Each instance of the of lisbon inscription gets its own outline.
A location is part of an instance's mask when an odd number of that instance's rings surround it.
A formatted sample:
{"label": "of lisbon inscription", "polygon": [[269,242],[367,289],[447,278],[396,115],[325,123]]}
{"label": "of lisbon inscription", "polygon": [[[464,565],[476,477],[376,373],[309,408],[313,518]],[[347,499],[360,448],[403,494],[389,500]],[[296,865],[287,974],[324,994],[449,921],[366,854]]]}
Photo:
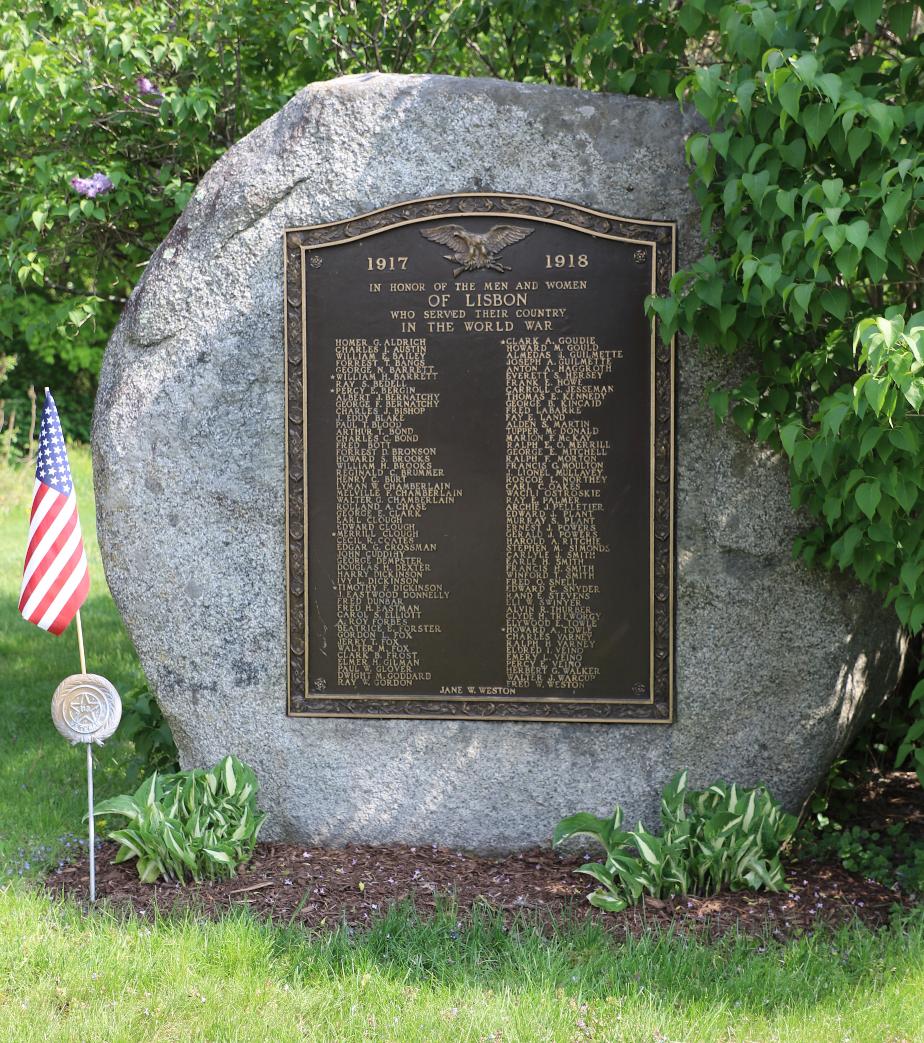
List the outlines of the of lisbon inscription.
{"label": "of lisbon inscription", "polygon": [[492,194],[460,194],[405,203],[344,221],[285,232],[286,467],[288,706],[289,715],[669,723],[673,718],[673,348],[661,343],[643,309],[646,295],[666,293],[676,257],[674,225],[621,218],[560,201]]}

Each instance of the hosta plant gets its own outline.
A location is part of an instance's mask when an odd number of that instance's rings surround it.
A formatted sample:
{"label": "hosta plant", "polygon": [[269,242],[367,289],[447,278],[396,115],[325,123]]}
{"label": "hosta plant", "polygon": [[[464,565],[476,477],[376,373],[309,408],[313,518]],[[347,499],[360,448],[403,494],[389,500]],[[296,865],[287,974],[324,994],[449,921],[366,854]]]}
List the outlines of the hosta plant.
{"label": "hosta plant", "polygon": [[257,810],[256,800],[259,784],[253,770],[232,756],[226,756],[210,770],[189,770],[168,774],[152,773],[132,795],[125,794],[100,802],[96,807],[96,815],[117,815],[129,820],[126,826],[108,832],[108,838],[121,844],[114,861],[121,862],[135,858],[140,879],[147,883],[162,879],[185,881],[189,875],[195,881],[234,876],[237,868],[251,857],[265,815]]}
{"label": "hosta plant", "polygon": [[688,790],[686,771],[677,774],[664,790],[661,803],[662,835],[650,834],[639,821],[635,830],[622,830],[623,812],[618,805],[610,818],[601,818],[586,812],[564,818],[555,829],[553,843],[558,844],[571,837],[585,835],[596,839],[606,851],[605,862],[587,862],[576,871],[591,876],[602,886],[588,897],[591,904],[614,913],[638,902],[644,894],[658,899],[680,894],[711,895],[723,888],[785,890],[784,875],[779,856],[782,847],[795,831],[797,819],[783,811],[764,787],[748,789],[718,781],[702,791]]}

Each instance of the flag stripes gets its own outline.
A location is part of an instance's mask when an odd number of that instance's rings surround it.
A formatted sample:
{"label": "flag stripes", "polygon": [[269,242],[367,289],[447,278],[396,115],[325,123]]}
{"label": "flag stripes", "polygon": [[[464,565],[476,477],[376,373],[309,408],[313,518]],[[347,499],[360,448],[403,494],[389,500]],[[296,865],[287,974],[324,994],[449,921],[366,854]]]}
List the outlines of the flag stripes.
{"label": "flag stripes", "polygon": [[26,557],[20,594],[19,609],[24,618],[42,628],[56,634],[62,633],[86,598],[89,588],[89,573],[64,440],[53,399],[47,390],[42,417]]}

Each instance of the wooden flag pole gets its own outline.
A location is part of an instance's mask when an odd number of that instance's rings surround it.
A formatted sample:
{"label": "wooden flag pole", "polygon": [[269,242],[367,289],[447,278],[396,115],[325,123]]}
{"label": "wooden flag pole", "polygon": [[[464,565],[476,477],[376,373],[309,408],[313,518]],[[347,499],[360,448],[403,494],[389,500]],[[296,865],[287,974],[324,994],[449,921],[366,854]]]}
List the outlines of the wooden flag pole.
{"label": "wooden flag pole", "polygon": [[76,622],[78,645],[81,669],[81,673],[86,673],[86,662],[84,644],[80,612],[79,608],[76,613]]}
{"label": "wooden flag pole", "polygon": [[[94,904],[96,895],[95,866],[95,832],[94,809],[93,774],[92,741],[87,741],[86,745],[87,767],[87,782],[89,817],[89,879],[90,902]],[[86,674],[86,661],[80,610],[76,611],[76,622],[79,654],[82,674]]]}

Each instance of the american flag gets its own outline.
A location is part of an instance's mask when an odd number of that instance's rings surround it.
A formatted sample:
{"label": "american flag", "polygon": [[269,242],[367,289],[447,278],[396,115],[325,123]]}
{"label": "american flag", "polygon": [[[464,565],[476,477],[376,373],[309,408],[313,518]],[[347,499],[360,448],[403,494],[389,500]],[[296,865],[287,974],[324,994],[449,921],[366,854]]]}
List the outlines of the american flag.
{"label": "american flag", "polygon": [[89,575],[66,448],[55,403],[47,387],[41,422],[30,524],[19,609],[25,619],[57,635],[63,632],[86,599],[89,588]]}

